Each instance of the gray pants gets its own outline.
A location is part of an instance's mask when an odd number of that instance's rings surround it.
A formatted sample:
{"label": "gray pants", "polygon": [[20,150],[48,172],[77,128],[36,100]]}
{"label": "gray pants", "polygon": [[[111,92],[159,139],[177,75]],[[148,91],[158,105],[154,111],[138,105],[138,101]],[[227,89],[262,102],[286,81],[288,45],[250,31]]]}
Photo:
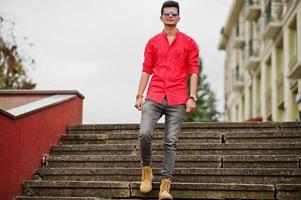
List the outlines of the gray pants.
{"label": "gray pants", "polygon": [[139,136],[140,146],[141,162],[143,166],[147,165],[151,165],[152,161],[152,148],[151,148],[153,133],[158,120],[159,120],[164,113],[165,116],[165,133],[163,139],[163,151],[164,149],[163,165],[161,171],[161,179],[171,179],[176,157],[176,146],[178,139],[181,127],[183,123],[185,115],[186,109],[186,104],[171,106],[167,105],[167,100],[165,97],[161,105],[156,102],[149,99],[146,99],[142,110],[140,128]]}

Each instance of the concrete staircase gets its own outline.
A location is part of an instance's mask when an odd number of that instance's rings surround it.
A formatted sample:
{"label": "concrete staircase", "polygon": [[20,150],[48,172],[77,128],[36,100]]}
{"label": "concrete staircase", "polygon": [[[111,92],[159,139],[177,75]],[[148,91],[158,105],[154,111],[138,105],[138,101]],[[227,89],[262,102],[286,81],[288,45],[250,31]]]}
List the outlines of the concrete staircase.
{"label": "concrete staircase", "polygon": [[[177,158],[172,181],[171,192],[175,199],[297,199],[301,200],[301,123],[189,123],[183,125],[177,149]],[[44,159],[44,167],[36,171],[33,180],[24,180],[22,195],[15,197],[15,200],[32,200],[36,199],[47,200],[86,200],[109,199],[156,199],[159,191],[159,176],[162,157],[162,137],[164,130],[163,124],[158,124],[154,135],[153,152],[153,163],[155,179],[152,193],[144,195],[139,192],[139,183],[141,176],[138,136],[139,124],[113,124],[111,125],[74,125],[69,127],[66,134],[61,138],[61,144],[52,146],[49,154]]]}

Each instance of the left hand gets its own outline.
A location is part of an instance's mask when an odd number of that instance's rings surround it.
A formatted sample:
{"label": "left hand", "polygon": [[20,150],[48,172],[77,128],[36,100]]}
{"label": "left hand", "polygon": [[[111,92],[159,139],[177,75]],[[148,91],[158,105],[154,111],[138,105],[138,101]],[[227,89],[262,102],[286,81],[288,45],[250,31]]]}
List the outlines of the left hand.
{"label": "left hand", "polygon": [[189,99],[186,103],[186,112],[194,112],[196,109],[196,102],[191,99]]}

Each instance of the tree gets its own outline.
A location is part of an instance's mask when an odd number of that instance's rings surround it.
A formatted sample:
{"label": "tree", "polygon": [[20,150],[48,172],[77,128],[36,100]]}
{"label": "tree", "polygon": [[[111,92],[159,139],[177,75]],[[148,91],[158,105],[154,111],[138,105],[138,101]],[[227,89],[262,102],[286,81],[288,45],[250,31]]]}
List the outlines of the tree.
{"label": "tree", "polygon": [[[21,54],[16,41],[17,38],[14,34],[14,23],[6,20],[0,16],[0,89],[32,89],[37,85],[31,81],[28,77],[26,73],[25,67],[34,66],[34,60],[25,56]],[[27,40],[24,37],[23,40]]]}
{"label": "tree", "polygon": [[[218,121],[221,114],[221,113],[217,111],[216,106],[217,101],[215,93],[210,89],[210,85],[207,81],[207,76],[203,73],[199,73],[198,85],[197,92],[197,98],[198,98],[196,111],[191,113],[186,113],[185,120],[185,122],[216,122]],[[199,66],[200,72],[202,72],[203,64],[201,58],[199,61]]]}

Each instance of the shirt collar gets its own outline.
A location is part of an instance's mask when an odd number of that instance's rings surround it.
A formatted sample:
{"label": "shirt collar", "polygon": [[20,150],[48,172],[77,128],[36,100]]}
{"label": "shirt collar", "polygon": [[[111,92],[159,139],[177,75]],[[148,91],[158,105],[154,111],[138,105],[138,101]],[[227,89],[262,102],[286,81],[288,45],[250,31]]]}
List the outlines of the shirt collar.
{"label": "shirt collar", "polygon": [[[164,29],[162,31],[162,35],[166,37],[167,37],[167,35]],[[178,28],[176,32],[176,38],[180,33],[179,29]]]}

